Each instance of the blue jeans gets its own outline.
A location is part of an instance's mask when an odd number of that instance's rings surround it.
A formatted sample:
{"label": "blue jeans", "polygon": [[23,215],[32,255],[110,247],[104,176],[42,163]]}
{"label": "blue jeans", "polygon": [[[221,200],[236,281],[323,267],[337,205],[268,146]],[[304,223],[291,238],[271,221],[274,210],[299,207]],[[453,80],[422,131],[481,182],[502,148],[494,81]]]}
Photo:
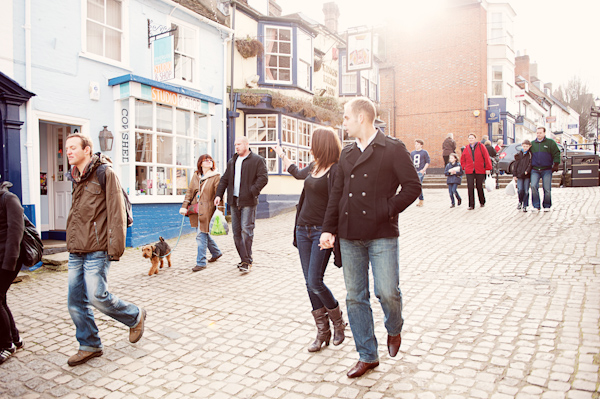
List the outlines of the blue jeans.
{"label": "blue jeans", "polygon": [[[523,204],[523,207],[527,207],[529,204],[529,196],[530,178],[518,178],[517,183],[518,197],[519,203]],[[538,206],[539,204],[539,196],[538,198]]]}
{"label": "blue jeans", "polygon": [[403,326],[402,309],[402,295],[399,286],[399,260],[398,237],[392,237],[365,241],[340,239],[344,277],[347,293],[346,301],[349,320],[360,362],[374,362],[378,360],[377,340],[374,331],[374,322],[370,303],[369,282],[369,263],[371,264],[374,282],[374,293],[381,303],[384,314],[384,324],[389,335],[395,336],[400,334]]}
{"label": "blue jeans", "polygon": [[448,183],[449,194],[451,199],[451,204],[455,206],[455,202],[454,198],[455,196],[457,200],[461,200],[461,198],[458,193],[457,191],[458,183]]}
{"label": "blue jeans", "polygon": [[201,267],[207,265],[206,253],[207,247],[213,258],[222,254],[218,247],[216,243],[209,233],[201,232],[198,227],[196,240],[197,244],[197,254],[196,265]]}
{"label": "blue jeans", "polygon": [[140,308],[130,303],[121,300],[114,295],[108,292],[107,277],[110,265],[108,254],[104,251],[99,251],[83,254],[70,253],[68,264],[68,309],[76,328],[76,337],[80,345],[79,350],[94,352],[101,351],[102,346],[95,321],[92,306],[107,315],[131,328],[137,325],[141,319]]}
{"label": "blue jeans", "polygon": [[309,297],[313,311],[325,307],[329,309],[335,309],[339,304],[329,289],[324,283],[323,278],[332,251],[331,249],[321,250],[319,246],[319,242],[322,231],[321,226],[296,226],[296,240],[303,272]]}
{"label": "blue jeans", "polygon": [[[421,185],[423,181],[425,175],[419,172],[417,172]],[[419,196],[419,200],[424,200],[423,194],[423,190],[421,190],[421,192]]]}
{"label": "blue jeans", "polygon": [[235,205],[231,205],[232,225],[235,246],[242,262],[253,264],[252,253],[253,231],[254,231],[257,205],[239,208]]}
{"label": "blue jeans", "polygon": [[534,169],[531,172],[531,190],[532,204],[535,209],[540,209],[540,205],[539,184],[540,178],[542,179],[543,193],[544,191],[543,208],[551,208],[552,204],[551,199],[552,171],[551,169],[543,170],[539,171]]}

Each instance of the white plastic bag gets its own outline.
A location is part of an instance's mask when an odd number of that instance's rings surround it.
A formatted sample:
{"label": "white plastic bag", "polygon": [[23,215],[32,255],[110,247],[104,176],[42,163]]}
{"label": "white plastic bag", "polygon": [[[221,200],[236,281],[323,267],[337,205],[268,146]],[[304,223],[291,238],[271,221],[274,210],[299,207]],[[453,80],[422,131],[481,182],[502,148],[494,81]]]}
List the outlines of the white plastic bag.
{"label": "white plastic bag", "polygon": [[488,192],[490,192],[494,190],[496,185],[495,179],[490,175],[488,175],[485,180],[485,187]]}
{"label": "white plastic bag", "polygon": [[516,190],[515,183],[514,179],[510,181],[510,183],[506,186],[505,191],[505,193],[510,196],[514,196],[516,194]]}
{"label": "white plastic bag", "polygon": [[227,235],[229,231],[229,227],[225,218],[225,217],[221,211],[217,209],[214,213],[211,219],[209,229],[210,234],[214,236],[221,235]]}

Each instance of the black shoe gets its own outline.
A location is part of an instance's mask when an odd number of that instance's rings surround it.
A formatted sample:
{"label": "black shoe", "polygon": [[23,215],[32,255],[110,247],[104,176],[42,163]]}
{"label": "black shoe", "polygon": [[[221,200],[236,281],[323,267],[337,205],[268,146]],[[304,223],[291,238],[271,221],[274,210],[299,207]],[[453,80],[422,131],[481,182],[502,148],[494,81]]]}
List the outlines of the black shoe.
{"label": "black shoe", "polygon": [[457,205],[460,206],[462,202],[462,200],[463,199],[459,198],[457,200]]}
{"label": "black shoe", "polygon": [[472,206],[468,207],[468,210],[474,210],[474,208],[475,207]]}
{"label": "black shoe", "polygon": [[484,207],[486,205],[484,204],[480,204],[480,207]]}
{"label": "black shoe", "polygon": [[24,346],[24,342],[22,338],[18,338],[20,339],[16,342],[13,342],[14,346],[15,344],[16,349],[20,349]]}
{"label": "black shoe", "polygon": [[0,364],[4,363],[16,350],[17,349],[15,345],[13,344],[12,343],[10,348],[0,349]]}
{"label": "black shoe", "polygon": [[195,272],[203,270],[207,268],[207,266],[196,266],[192,268],[192,271]]}
{"label": "black shoe", "polygon": [[522,209],[522,203],[519,203],[517,207],[517,211],[518,210]]}
{"label": "black shoe", "polygon": [[253,265],[245,262],[242,262],[242,263],[239,267],[240,272],[245,273],[249,272],[252,266]]}

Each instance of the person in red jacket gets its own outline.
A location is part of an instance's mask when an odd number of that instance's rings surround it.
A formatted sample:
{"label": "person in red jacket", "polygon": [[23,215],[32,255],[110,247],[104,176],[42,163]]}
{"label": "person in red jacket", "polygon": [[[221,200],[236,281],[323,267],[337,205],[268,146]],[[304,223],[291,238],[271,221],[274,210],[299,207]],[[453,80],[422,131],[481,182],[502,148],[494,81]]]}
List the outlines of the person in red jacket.
{"label": "person in red jacket", "polygon": [[489,174],[492,168],[492,163],[489,154],[484,145],[478,142],[475,134],[471,133],[468,137],[469,143],[465,148],[461,156],[461,164],[467,178],[467,182],[469,205],[468,210],[473,210],[475,205],[474,188],[477,187],[478,196],[481,208],[485,206],[485,196],[483,186],[486,174]]}

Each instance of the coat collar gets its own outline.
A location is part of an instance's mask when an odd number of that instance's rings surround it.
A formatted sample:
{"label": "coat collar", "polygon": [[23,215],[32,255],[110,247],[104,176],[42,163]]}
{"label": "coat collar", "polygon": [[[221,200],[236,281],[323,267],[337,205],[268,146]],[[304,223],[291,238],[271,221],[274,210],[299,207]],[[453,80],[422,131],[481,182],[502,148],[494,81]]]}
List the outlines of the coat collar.
{"label": "coat collar", "polygon": [[[356,163],[354,164],[353,169],[357,168],[361,164],[367,161],[373,154],[374,150],[377,146],[381,146],[386,147],[386,137],[379,129],[374,139],[360,155]],[[354,143],[352,150],[361,152],[356,143]]]}

